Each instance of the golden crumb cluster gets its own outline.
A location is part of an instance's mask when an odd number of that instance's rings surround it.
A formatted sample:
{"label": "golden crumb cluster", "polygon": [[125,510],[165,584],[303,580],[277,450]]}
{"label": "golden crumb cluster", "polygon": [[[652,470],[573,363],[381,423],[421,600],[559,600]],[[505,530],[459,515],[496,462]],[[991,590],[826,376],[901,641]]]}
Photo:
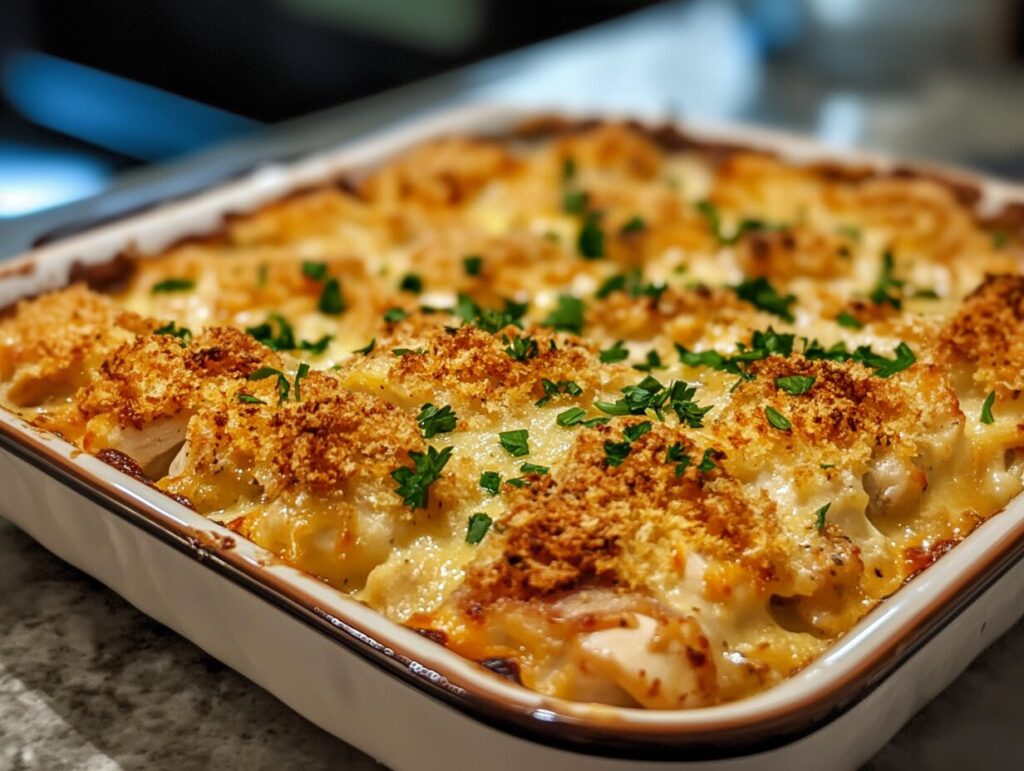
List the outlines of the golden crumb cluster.
{"label": "golden crumb cluster", "polygon": [[114,294],[79,283],[9,307],[0,318],[1,404],[374,608],[508,677],[550,696],[654,709],[692,708],[737,699],[777,683],[813,660],[863,616],[1021,492],[1024,437],[1024,286],[1021,231],[1011,212],[984,220],[970,186],[907,171],[792,163],[766,152],[698,142],[675,131],[627,124],[541,122],[503,137],[447,138],[421,146],[372,170],[230,218],[215,235],[180,242],[157,255],[124,254],[102,273],[122,279]]}

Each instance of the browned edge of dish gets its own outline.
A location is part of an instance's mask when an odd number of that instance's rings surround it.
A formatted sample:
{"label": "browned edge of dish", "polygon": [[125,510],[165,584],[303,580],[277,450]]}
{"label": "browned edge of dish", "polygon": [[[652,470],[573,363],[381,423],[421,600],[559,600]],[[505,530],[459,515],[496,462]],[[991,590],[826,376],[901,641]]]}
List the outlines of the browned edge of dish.
{"label": "browned edge of dish", "polygon": [[[419,663],[415,653],[383,635],[374,637],[362,631],[356,622],[337,611],[327,612],[315,597],[281,577],[244,559],[216,534],[189,527],[167,515],[163,509],[140,500],[65,457],[30,432],[0,422],[0,447],[71,489],[338,642],[371,663],[476,720],[531,741],[590,755],[649,760],[702,760],[735,757],[778,748],[810,734],[855,706],[1024,556],[1024,520],[989,551],[985,562],[957,579],[907,623],[901,636],[840,679],[829,679],[810,689],[799,700],[743,718],[709,720],[689,725],[629,723],[616,719],[612,711],[584,716],[559,710],[557,700],[544,705],[542,716],[534,705],[508,698],[507,693],[466,684]],[[168,506],[181,505],[168,498]]]}
{"label": "browned edge of dish", "polygon": [[[507,692],[466,684],[422,664],[401,643],[364,633],[354,621],[324,610],[316,598],[281,577],[246,561],[213,533],[188,527],[66,458],[31,433],[0,423],[0,447],[85,497],[345,646],[372,664],[479,722],[528,740],[583,754],[643,760],[708,760],[742,756],[778,748],[810,734],[852,709],[1024,556],[1024,521],[1016,525],[972,572],[961,575],[903,627],[901,635],[844,676],[811,688],[799,699],[747,717],[709,720],[692,724],[635,724],[616,719],[612,711],[584,716],[560,710],[556,701],[546,704],[541,717],[534,705],[508,698]],[[499,140],[543,138],[581,131],[605,123],[626,123],[668,150],[692,149],[723,159],[739,151],[786,158],[769,143],[715,142],[696,137],[669,123],[657,126],[632,121],[582,120],[540,115],[509,130],[494,133],[476,132],[477,137]],[[869,163],[822,160],[801,164],[838,178],[898,177],[927,179],[947,187],[964,207],[973,208],[981,198],[981,187],[965,177],[904,166],[883,169]],[[135,269],[133,251],[127,248],[107,261],[73,264],[70,278],[108,289]],[[1024,203],[1007,203],[997,214],[984,218],[973,212],[980,222],[1024,234]],[[83,224],[74,233],[151,209],[177,199],[170,198],[121,216]],[[184,236],[175,243],[223,236],[223,226],[238,215],[227,213],[220,229],[201,235]],[[346,172],[339,172],[320,185],[306,186],[303,190],[334,184],[353,190]],[[21,274],[35,267],[30,263],[16,267]],[[43,239],[48,244],[73,234],[65,232],[55,239]],[[201,193],[201,189],[178,198],[188,198]],[[459,135],[474,134],[470,128]]]}

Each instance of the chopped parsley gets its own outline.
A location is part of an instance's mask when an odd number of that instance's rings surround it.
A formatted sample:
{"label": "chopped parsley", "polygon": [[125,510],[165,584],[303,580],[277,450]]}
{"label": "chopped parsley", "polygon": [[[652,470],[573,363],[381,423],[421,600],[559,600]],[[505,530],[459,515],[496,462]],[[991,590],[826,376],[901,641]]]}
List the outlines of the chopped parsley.
{"label": "chopped parsley", "polygon": [[792,375],[775,378],[775,382],[776,388],[791,395],[801,395],[808,392],[815,382],[815,377],[811,376]]}
{"label": "chopped parsley", "polygon": [[529,463],[525,463],[520,466],[520,472],[523,474],[536,474],[543,475],[548,473],[550,467]]}
{"label": "chopped parsley", "polygon": [[745,219],[740,222],[734,232],[730,235],[726,235],[723,231],[720,213],[710,201],[702,200],[695,204],[696,208],[705,218],[709,228],[720,245],[733,245],[739,242],[747,232],[784,229],[785,226],[769,224],[761,220],[753,219]]}
{"label": "chopped parsley", "polygon": [[303,261],[301,265],[301,271],[304,276],[314,281],[320,282],[327,276],[327,264],[323,262]]}
{"label": "chopped parsley", "polygon": [[586,415],[586,410],[579,407],[573,407],[560,413],[556,417],[556,421],[557,425],[565,427],[576,425],[582,422]]}
{"label": "chopped parsley", "polygon": [[585,191],[569,190],[564,193],[563,202],[563,209],[566,213],[573,214],[584,214],[587,208],[589,196]]}
{"label": "chopped parsley", "polygon": [[325,282],[318,301],[318,310],[322,313],[329,315],[338,315],[342,313],[346,310],[346,305],[342,294],[339,279],[331,277]]}
{"label": "chopped parsley", "polygon": [[187,278],[177,278],[171,277],[158,282],[152,286],[151,293],[156,294],[189,291],[195,287],[195,281]]}
{"label": "chopped parsley", "polygon": [[643,218],[639,216],[634,216],[621,227],[620,233],[624,235],[629,235],[639,233],[645,231],[647,228],[647,224]]}
{"label": "chopped parsley", "polygon": [[300,384],[303,379],[308,376],[310,369],[308,363],[303,362],[299,364],[294,380],[294,391],[295,401],[301,401],[301,395]]}
{"label": "chopped parsley", "polygon": [[266,321],[261,324],[252,327],[248,327],[244,330],[259,342],[275,351],[282,350],[293,350],[296,346],[294,331],[291,325],[285,317],[279,313],[270,313]]}
{"label": "chopped parsley", "polygon": [[422,348],[417,348],[413,349],[401,347],[399,348],[392,349],[392,353],[400,357],[403,357],[409,355],[422,355],[426,354],[426,349]]}
{"label": "chopped parsley", "polygon": [[519,457],[528,455],[530,451],[528,441],[529,434],[526,428],[499,433],[499,441],[501,445],[508,453],[514,457]]}
{"label": "chopped parsley", "polygon": [[471,515],[468,520],[466,539],[466,543],[472,544],[476,544],[480,543],[487,533],[492,523],[492,518],[485,513],[479,512]]}
{"label": "chopped parsley", "polygon": [[486,471],[481,474],[479,481],[480,487],[492,495],[496,495],[500,492],[501,478],[499,472],[490,471]]}
{"label": "chopped parsley", "polygon": [[856,242],[860,241],[862,237],[862,230],[856,226],[847,224],[843,225],[836,225],[834,229],[835,233]]}
{"label": "chopped parsley", "polygon": [[796,296],[792,294],[780,295],[765,277],[761,276],[754,279],[745,279],[738,285],[731,287],[740,299],[750,303],[759,309],[777,316],[791,323],[795,320],[790,308],[796,301]]}
{"label": "chopped parsley", "polygon": [[620,389],[625,397],[615,402],[595,401],[595,408],[609,415],[640,415],[647,414],[664,421],[664,409],[667,404],[675,411],[680,421],[693,428],[699,428],[703,426],[702,418],[712,407],[699,407],[692,399],[696,391],[696,386],[688,386],[682,381],[675,381],[666,387],[652,376],[648,375],[640,383]]}
{"label": "chopped parsley", "polygon": [[545,395],[535,403],[535,406],[540,407],[544,406],[554,398],[562,394],[567,394],[573,396],[579,396],[583,393],[583,389],[579,385],[573,381],[564,380],[555,382],[545,378],[540,381]]}
{"label": "chopped parsley", "polygon": [[614,442],[607,439],[604,444],[605,459],[608,465],[612,467],[620,466],[626,459],[630,453],[631,449],[631,444],[627,441]]}
{"label": "chopped parsley", "polygon": [[643,283],[640,269],[636,269],[627,274],[615,274],[606,279],[598,289],[595,295],[598,299],[605,299],[615,292],[619,291],[626,292],[632,297],[650,296],[656,300],[666,291],[666,284]]}
{"label": "chopped parsley", "polygon": [[679,477],[683,475],[693,460],[685,451],[683,444],[680,442],[676,442],[667,449],[665,460],[668,463],[675,463],[676,465],[674,470],[675,476]]}
{"label": "chopped parsley", "polygon": [[836,321],[839,326],[852,329],[860,329],[864,326],[858,319],[847,311],[843,311],[837,316]]}
{"label": "chopped parsley", "polygon": [[519,477],[507,479],[506,483],[513,487],[520,488],[527,486],[527,481]]}
{"label": "chopped parsley", "polygon": [[879,306],[887,304],[899,311],[902,306],[901,294],[904,281],[893,278],[894,259],[891,251],[886,251],[883,255],[882,268],[878,283],[869,295],[872,302]]}
{"label": "chopped parsley", "polygon": [[823,532],[826,524],[826,516],[832,502],[828,502],[817,510],[815,514],[815,527],[819,532]]}
{"label": "chopped parsley", "polygon": [[237,399],[240,403],[247,404],[252,404],[265,405],[266,401],[247,393],[237,393]]}
{"label": "chopped parsley", "polygon": [[524,303],[519,303],[506,299],[504,308],[500,310],[496,309],[485,309],[476,304],[468,295],[460,293],[453,313],[466,324],[471,324],[487,332],[494,334],[510,325],[521,326],[522,318],[528,309],[528,305]]}
{"label": "chopped parsley", "polygon": [[457,417],[450,406],[438,407],[430,403],[426,403],[422,407],[417,417],[417,423],[423,432],[424,438],[429,439],[440,433],[448,433],[455,429],[457,422]]}
{"label": "chopped parsley", "polygon": [[992,244],[994,248],[1000,250],[1006,247],[1010,240],[1009,234],[1002,230],[998,230],[992,233]]}
{"label": "chopped parsley", "polygon": [[787,357],[792,353],[795,335],[778,333],[770,326],[766,331],[757,330],[753,332],[749,346],[743,343],[737,345],[738,352],[731,356],[719,353],[713,349],[699,352],[690,351],[680,344],[675,345],[682,363],[692,367],[703,366],[737,375],[745,380],[753,379],[753,375],[747,372],[743,364],[764,359],[771,355]]}
{"label": "chopped parsley", "polygon": [[623,341],[618,339],[610,348],[599,351],[599,358],[602,363],[613,363],[625,360],[629,357],[629,352],[623,345]]}
{"label": "chopped parsley", "polygon": [[577,240],[577,247],[580,255],[585,259],[591,260],[603,258],[604,254],[604,234],[600,227],[600,213],[593,212],[585,215]]}
{"label": "chopped parsley", "polygon": [[507,335],[502,335],[502,340],[507,346],[503,349],[510,357],[519,362],[526,362],[538,355],[539,349],[537,341],[532,336],[516,336],[510,339]]}
{"label": "chopped parsley", "polygon": [[558,298],[558,304],[541,324],[548,326],[560,331],[570,332],[576,334],[581,334],[584,324],[584,304],[580,299],[568,294],[561,294]]}
{"label": "chopped parsley", "polygon": [[302,340],[299,344],[299,348],[314,355],[320,355],[324,353],[333,337],[332,335],[326,334],[315,341]]}
{"label": "chopped parsley", "polygon": [[803,354],[806,358],[814,360],[847,361],[857,361],[875,370],[874,374],[879,377],[887,378],[911,366],[916,360],[916,356],[905,342],[900,342],[894,351],[894,359],[889,359],[882,355],[872,351],[869,345],[860,346],[851,353],[842,341],[838,342],[827,349],[815,339],[807,343],[806,339]]}
{"label": "chopped parsley", "polygon": [[402,279],[399,285],[399,290],[416,294],[420,294],[423,290],[423,282],[421,276],[415,273],[407,273]]}
{"label": "chopped parsley", "polygon": [[644,363],[633,365],[633,369],[643,372],[650,372],[656,369],[664,369],[665,367],[662,362],[660,355],[656,349],[652,349],[646,354]]}
{"label": "chopped parsley", "polygon": [[649,420],[626,427],[623,431],[623,435],[626,440],[630,442],[634,442],[652,429],[652,424]]}
{"label": "chopped parsley", "polygon": [[366,355],[370,354],[374,350],[376,342],[375,337],[370,340],[368,344],[361,348],[353,350],[353,353],[356,353]]}
{"label": "chopped parsley", "polygon": [[187,345],[192,339],[193,335],[190,329],[186,327],[178,327],[174,321],[171,321],[166,324],[154,330],[154,334],[171,336],[177,338],[183,347]]}
{"label": "chopped parsley", "polygon": [[766,418],[771,426],[781,431],[791,431],[792,425],[788,418],[770,406],[766,406],[764,411]]}
{"label": "chopped parsley", "polygon": [[480,274],[483,262],[483,258],[478,255],[471,255],[463,258],[463,264],[464,272],[469,276],[476,276]]}
{"label": "chopped parsley", "polygon": [[984,424],[989,425],[994,423],[994,417],[992,412],[992,408],[995,402],[996,396],[995,391],[991,391],[984,401],[981,412],[980,421]]}
{"label": "chopped parsley", "polygon": [[413,463],[413,467],[402,466],[392,471],[390,475],[398,484],[396,491],[402,498],[404,503],[414,509],[427,508],[429,497],[429,486],[439,479],[442,471],[450,458],[453,448],[447,447],[439,451],[429,446],[426,453],[412,451],[408,453]]}
{"label": "chopped parsley", "polygon": [[698,471],[704,473],[708,473],[718,467],[713,460],[720,456],[721,452],[713,448],[709,448],[705,450],[701,461],[697,467]]}
{"label": "chopped parsley", "polygon": [[279,403],[283,403],[288,399],[291,389],[291,385],[288,380],[286,375],[280,370],[269,366],[264,366],[247,375],[247,380],[256,381],[276,376],[277,380],[276,384],[278,392]]}
{"label": "chopped parsley", "polygon": [[408,313],[403,308],[397,307],[392,307],[385,311],[383,315],[384,320],[388,323],[396,323],[401,321],[407,317]]}
{"label": "chopped parsley", "polygon": [[569,182],[575,177],[577,168],[574,158],[568,155],[563,161],[562,168],[562,182]]}

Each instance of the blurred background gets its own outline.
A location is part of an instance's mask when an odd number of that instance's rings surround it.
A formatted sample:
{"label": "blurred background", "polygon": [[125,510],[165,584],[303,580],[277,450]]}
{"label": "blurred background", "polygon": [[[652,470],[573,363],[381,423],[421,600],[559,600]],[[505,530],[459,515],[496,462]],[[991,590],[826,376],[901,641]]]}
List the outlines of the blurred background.
{"label": "blurred background", "polygon": [[66,232],[69,223],[96,221],[203,186],[267,160],[285,158],[353,137],[399,118],[462,101],[480,99],[553,107],[608,109],[762,123],[809,133],[839,147],[864,146],[974,166],[1005,177],[1024,178],[1024,15],[1021,2],[1008,0],[697,0],[657,3],[642,0],[335,0],[4,0],[0,18],[0,256],[22,250],[41,234]]}

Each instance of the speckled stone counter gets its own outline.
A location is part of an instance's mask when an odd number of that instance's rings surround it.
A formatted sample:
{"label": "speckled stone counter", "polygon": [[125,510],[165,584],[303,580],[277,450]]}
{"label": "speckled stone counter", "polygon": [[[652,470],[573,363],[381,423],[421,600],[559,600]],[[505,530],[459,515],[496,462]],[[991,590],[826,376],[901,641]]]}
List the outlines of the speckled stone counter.
{"label": "speckled stone counter", "polygon": [[[151,621],[101,585],[55,558],[0,518],[0,769],[155,769],[230,768],[261,769],[345,769],[357,771],[379,767],[370,758],[313,726],[266,693],[156,622]],[[1024,622],[992,647],[938,699],[928,706],[868,765],[872,769],[1019,769],[1024,750]]]}

